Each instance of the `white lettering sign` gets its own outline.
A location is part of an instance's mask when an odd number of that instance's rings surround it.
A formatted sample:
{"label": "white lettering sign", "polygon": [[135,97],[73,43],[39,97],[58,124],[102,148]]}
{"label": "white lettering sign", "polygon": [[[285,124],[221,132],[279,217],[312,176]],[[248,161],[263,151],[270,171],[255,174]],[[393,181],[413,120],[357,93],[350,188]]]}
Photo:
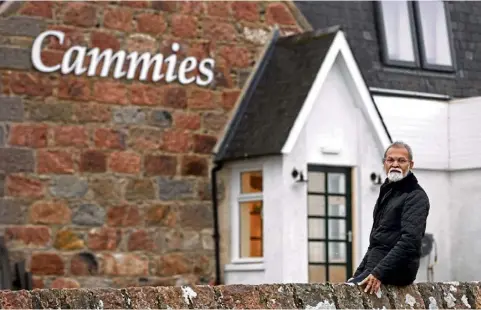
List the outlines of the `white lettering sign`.
{"label": "white lettering sign", "polygon": [[[189,84],[194,82],[200,86],[207,86],[213,81],[214,75],[213,71],[215,63],[213,59],[209,58],[201,60],[199,64],[196,58],[192,56],[185,58],[180,64],[176,75],[177,53],[181,46],[177,43],[173,43],[171,48],[174,53],[164,59],[164,55],[160,54],[153,56],[149,53],[144,53],[132,52],[128,54],[124,51],[118,51],[114,53],[112,49],[107,49],[102,51],[98,48],[93,48],[89,50],[85,47],[79,46],[74,46],[68,49],[64,55],[61,63],[53,66],[48,66],[43,63],[41,59],[41,51],[44,40],[49,36],[53,36],[57,38],[62,45],[65,39],[65,34],[60,31],[51,30],[41,33],[35,40],[32,47],[31,57],[34,67],[41,72],[48,73],[59,71],[63,74],[70,74],[81,75],[87,72],[87,76],[95,76],[97,72],[97,68],[103,63],[100,73],[100,77],[107,77],[114,65],[113,78],[117,79],[122,78],[133,79],[140,66],[140,74],[139,78],[142,82],[148,79],[149,71],[153,65],[151,80],[155,82],[165,79],[168,83],[178,80],[181,84]],[[192,75],[188,78],[188,74],[198,68],[200,75]],[[90,63],[85,65],[86,57],[90,57]],[[164,64],[168,65],[164,74],[162,69]],[[125,63],[129,63],[126,69]]]}

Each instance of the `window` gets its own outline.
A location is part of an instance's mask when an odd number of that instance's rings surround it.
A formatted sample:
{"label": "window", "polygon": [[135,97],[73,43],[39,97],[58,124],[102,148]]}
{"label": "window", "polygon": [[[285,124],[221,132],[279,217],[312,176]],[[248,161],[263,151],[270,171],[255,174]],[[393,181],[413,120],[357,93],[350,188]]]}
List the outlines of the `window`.
{"label": "window", "polygon": [[263,187],[263,182],[262,171],[254,170],[249,170],[236,173],[239,183],[235,205],[233,209],[234,214],[233,218],[235,222],[233,226],[234,231],[238,231],[234,235],[234,248],[233,255],[234,260],[249,262],[248,261],[256,262],[262,260],[263,254],[263,243],[264,239],[263,228],[263,199],[262,195]]}
{"label": "window", "polygon": [[379,22],[383,45],[383,59],[386,64],[391,65],[442,71],[453,71],[453,51],[451,46],[449,20],[443,1],[436,0],[432,1],[391,1],[386,0],[377,2],[377,9],[379,18]]}

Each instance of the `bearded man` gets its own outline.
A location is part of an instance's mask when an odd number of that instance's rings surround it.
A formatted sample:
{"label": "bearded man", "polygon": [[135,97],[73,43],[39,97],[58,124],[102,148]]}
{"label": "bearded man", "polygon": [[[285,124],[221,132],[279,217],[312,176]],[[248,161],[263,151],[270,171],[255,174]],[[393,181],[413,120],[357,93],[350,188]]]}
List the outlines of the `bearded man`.
{"label": "bearded man", "polygon": [[416,278],[420,263],[421,251],[421,243],[425,233],[427,217],[429,213],[430,205],[428,196],[420,185],[412,170],[414,164],[412,151],[408,144],[401,142],[395,142],[386,149],[383,161],[385,171],[387,178],[381,186],[379,196],[375,205],[373,216],[374,220],[370,236],[370,244],[364,257],[353,276],[348,282],[365,286],[364,292],[377,293],[381,284],[403,286],[412,284]]}

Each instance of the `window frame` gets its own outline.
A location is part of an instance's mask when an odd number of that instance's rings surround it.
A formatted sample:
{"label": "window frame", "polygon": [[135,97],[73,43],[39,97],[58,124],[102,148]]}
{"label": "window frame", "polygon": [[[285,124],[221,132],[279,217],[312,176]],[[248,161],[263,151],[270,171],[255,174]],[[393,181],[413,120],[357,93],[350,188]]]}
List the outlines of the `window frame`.
{"label": "window frame", "polygon": [[426,53],[422,31],[422,18],[420,13],[418,0],[411,1],[407,0],[408,11],[410,24],[412,41],[415,61],[403,61],[389,58],[388,47],[388,43],[386,39],[386,30],[384,24],[384,15],[381,2],[383,0],[376,0],[374,4],[379,39],[381,46],[381,56],[383,63],[389,66],[413,69],[420,69],[432,71],[452,73],[456,71],[456,61],[454,45],[452,41],[453,36],[452,31],[451,22],[449,14],[449,10],[444,1],[439,0],[442,4],[444,8],[445,19],[447,30],[448,42],[452,65],[442,65],[429,63],[426,58]]}
{"label": "window frame", "polygon": [[[231,190],[232,196],[230,200],[231,208],[230,207],[231,215],[231,249],[230,248],[231,256],[231,264],[245,264],[258,265],[260,268],[264,262],[265,255],[264,246],[263,247],[263,257],[253,257],[251,258],[241,257],[240,253],[241,239],[241,231],[240,204],[244,202],[257,201],[262,201],[262,217],[264,217],[265,205],[263,197],[265,189],[265,171],[261,165],[253,165],[251,166],[245,166],[232,169],[231,182]],[[260,193],[241,193],[241,175],[245,172],[254,172],[256,171],[260,171],[262,175],[263,191]],[[265,225],[262,225],[262,240],[263,246],[265,241]]]}

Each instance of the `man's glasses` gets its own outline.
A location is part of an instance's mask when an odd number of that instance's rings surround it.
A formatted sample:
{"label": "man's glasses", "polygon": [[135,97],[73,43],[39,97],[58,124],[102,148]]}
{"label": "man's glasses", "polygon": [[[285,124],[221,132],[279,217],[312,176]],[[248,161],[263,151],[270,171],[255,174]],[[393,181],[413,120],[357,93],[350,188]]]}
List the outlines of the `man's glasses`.
{"label": "man's glasses", "polygon": [[392,164],[397,161],[397,163],[399,163],[401,165],[405,164],[409,162],[410,161],[404,158],[399,158],[397,159],[389,157],[384,161],[388,164]]}

